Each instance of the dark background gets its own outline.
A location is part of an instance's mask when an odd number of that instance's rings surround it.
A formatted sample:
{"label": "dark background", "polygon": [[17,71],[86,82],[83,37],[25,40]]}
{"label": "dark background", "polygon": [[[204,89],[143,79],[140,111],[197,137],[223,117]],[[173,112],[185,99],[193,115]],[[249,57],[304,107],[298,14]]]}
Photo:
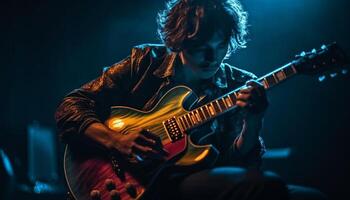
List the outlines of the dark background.
{"label": "dark background", "polygon": [[[6,150],[13,164],[19,183],[26,182],[27,162],[27,126],[34,121],[55,130],[53,115],[57,105],[65,94],[98,76],[104,67],[117,62],[128,55],[132,46],[143,43],[159,43],[156,33],[157,26],[155,20],[158,11],[164,7],[164,1],[100,1],[26,1],[14,0],[2,2],[1,17],[3,21],[1,27],[1,56],[1,120],[0,147]],[[264,168],[278,173],[289,183],[306,185],[318,188],[335,199],[347,194],[349,171],[348,157],[349,149],[349,106],[350,97],[348,88],[350,81],[349,74],[318,82],[317,77],[299,76],[269,91],[270,106],[266,114],[265,125],[262,133],[268,148],[283,148],[288,147],[292,149],[290,157],[282,159],[265,159]],[[238,51],[228,62],[234,65],[251,71],[260,76],[290,61],[297,54],[304,50],[319,48],[321,44],[337,41],[350,55],[349,21],[349,0],[241,0],[249,15],[250,30],[248,48]],[[62,145],[58,145],[57,160],[62,161]],[[58,184],[63,185],[62,166],[59,162],[60,179]]]}

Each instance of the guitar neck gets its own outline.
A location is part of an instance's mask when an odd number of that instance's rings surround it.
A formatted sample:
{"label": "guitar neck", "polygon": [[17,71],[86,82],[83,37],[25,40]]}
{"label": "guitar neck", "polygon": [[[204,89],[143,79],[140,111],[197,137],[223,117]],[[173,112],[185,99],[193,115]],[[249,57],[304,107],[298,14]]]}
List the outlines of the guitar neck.
{"label": "guitar neck", "polygon": [[[186,131],[201,125],[206,122],[211,120],[223,114],[236,108],[237,93],[243,86],[236,89],[212,101],[189,112],[183,115],[178,117],[178,120],[182,127],[184,131]],[[287,64],[257,79],[257,81],[261,83],[264,87],[266,91],[267,90],[276,85],[293,76],[297,73],[296,65],[299,64],[295,61],[292,62]]]}

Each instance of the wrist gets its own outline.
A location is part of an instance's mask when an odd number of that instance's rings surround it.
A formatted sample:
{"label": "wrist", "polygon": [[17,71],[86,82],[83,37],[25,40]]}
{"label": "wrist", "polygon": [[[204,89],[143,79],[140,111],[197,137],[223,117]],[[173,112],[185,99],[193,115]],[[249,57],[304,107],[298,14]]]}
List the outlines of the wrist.
{"label": "wrist", "polygon": [[246,115],[246,116],[244,120],[245,124],[247,130],[258,129],[259,131],[262,127],[263,118],[263,114],[250,114]]}
{"label": "wrist", "polygon": [[93,123],[86,129],[85,134],[87,137],[98,143],[104,147],[108,149],[110,149],[114,146],[115,138],[113,138],[113,131],[111,130],[106,126],[102,123]]}

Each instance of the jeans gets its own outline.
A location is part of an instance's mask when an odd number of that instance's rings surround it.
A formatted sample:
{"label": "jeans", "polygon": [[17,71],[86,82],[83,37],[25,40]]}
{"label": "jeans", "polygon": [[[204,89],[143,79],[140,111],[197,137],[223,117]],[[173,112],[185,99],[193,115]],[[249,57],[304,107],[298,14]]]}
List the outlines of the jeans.
{"label": "jeans", "polygon": [[218,168],[209,169],[193,173],[187,176],[174,176],[168,179],[159,188],[157,194],[157,199],[198,200],[254,200],[258,199],[281,200],[289,199],[292,200],[306,200],[327,199],[325,195],[315,189],[293,185],[288,185],[283,182],[279,176],[272,172],[263,172],[256,170],[248,170],[236,167],[216,167]]}

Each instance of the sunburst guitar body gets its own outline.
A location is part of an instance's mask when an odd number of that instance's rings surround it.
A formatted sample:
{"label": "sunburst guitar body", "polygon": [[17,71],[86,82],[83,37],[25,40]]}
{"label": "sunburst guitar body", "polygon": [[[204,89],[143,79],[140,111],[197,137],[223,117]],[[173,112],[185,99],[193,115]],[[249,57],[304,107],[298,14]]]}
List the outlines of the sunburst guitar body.
{"label": "sunburst guitar body", "polygon": [[[151,111],[147,112],[127,107],[116,106],[111,108],[111,116],[105,123],[109,128],[116,131],[116,134],[126,134],[131,130],[141,128],[147,130],[156,135],[160,138],[164,149],[168,154],[165,161],[156,163],[156,166],[152,166],[150,174],[144,171],[146,167],[143,168],[138,166],[148,166],[141,159],[136,163],[131,163],[117,155],[106,154],[102,151],[85,149],[90,147],[84,145],[74,146],[66,145],[64,163],[65,174],[69,189],[74,197],[79,200],[92,199],[99,199],[103,200],[120,199],[124,200],[131,199],[140,199],[148,188],[152,185],[161,172],[165,170],[168,166],[186,169],[186,166],[207,166],[212,164],[215,160],[218,154],[217,150],[210,145],[200,146],[193,144],[181,124],[178,120],[178,116],[184,116],[189,112],[183,108],[183,101],[191,95],[191,89],[185,86],[179,86],[172,89],[166,93]],[[144,178],[137,169],[148,175]]]}

